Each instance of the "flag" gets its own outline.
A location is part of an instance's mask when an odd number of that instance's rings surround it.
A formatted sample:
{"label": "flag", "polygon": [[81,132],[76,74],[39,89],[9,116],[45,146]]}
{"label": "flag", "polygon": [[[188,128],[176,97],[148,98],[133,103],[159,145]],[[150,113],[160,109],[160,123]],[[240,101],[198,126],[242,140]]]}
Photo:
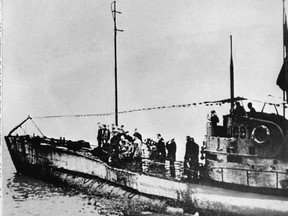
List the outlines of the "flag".
{"label": "flag", "polygon": [[284,91],[288,91],[288,61],[286,57],[285,59],[280,72],[277,79],[277,82],[276,82],[279,87]]}

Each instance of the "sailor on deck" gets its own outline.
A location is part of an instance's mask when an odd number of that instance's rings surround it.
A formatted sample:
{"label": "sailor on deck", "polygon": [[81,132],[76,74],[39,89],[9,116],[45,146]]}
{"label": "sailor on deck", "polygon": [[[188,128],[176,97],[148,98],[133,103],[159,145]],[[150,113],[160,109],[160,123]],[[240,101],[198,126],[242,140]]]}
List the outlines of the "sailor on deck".
{"label": "sailor on deck", "polygon": [[103,133],[103,129],[101,124],[102,123],[98,122],[98,128],[99,126],[98,130],[97,139],[98,143],[98,147],[101,148],[102,146]]}
{"label": "sailor on deck", "polygon": [[166,152],[164,139],[161,136],[161,134],[157,134],[158,141],[156,145],[159,159],[161,162],[165,162],[166,158]]}
{"label": "sailor on deck", "polygon": [[134,136],[138,137],[141,141],[142,143],[142,136],[138,131],[136,127],[133,135]]}
{"label": "sailor on deck", "polygon": [[107,145],[109,140],[110,140],[110,130],[106,127],[105,123],[103,126],[102,133],[102,141],[103,145]]}
{"label": "sailor on deck", "polygon": [[169,160],[170,164],[170,172],[172,177],[175,177],[175,168],[174,163],[176,160],[176,151],[177,149],[175,140],[174,138],[172,139],[166,143],[167,153],[168,151],[167,158]]}
{"label": "sailor on deck", "polygon": [[257,113],[256,112],[256,111],[251,102],[248,103],[248,107],[250,110],[249,115],[252,116]]}
{"label": "sailor on deck", "polygon": [[194,138],[192,138],[189,136],[187,136],[186,139],[187,140],[186,145],[186,150],[184,160],[184,175],[187,175],[189,180],[191,177],[192,174],[193,176],[193,180],[197,180],[198,178],[198,171],[199,151],[199,147],[197,143],[195,143]]}
{"label": "sailor on deck", "polygon": [[142,142],[137,135],[136,137],[134,133],[134,139],[133,143],[134,147],[134,153],[133,158],[137,160],[141,160],[142,152]]}
{"label": "sailor on deck", "polygon": [[217,124],[219,123],[219,119],[217,115],[215,110],[212,110],[211,113],[210,117],[208,117],[208,120],[212,121],[211,122],[211,132],[212,136],[216,135],[217,133]]}
{"label": "sailor on deck", "polygon": [[246,112],[243,106],[241,106],[239,102],[237,102],[235,103],[236,107],[233,112],[234,115],[239,116],[245,116],[246,114]]}

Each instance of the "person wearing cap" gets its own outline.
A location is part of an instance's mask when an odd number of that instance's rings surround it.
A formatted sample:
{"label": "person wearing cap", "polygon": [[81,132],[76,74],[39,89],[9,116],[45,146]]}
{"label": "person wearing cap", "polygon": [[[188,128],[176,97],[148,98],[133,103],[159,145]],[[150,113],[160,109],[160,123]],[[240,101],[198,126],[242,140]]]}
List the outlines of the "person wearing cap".
{"label": "person wearing cap", "polygon": [[135,136],[139,138],[139,141],[140,139],[142,143],[142,135],[138,132],[137,128],[135,128],[133,136]]}
{"label": "person wearing cap", "polygon": [[176,151],[177,149],[175,140],[174,138],[172,139],[169,141],[168,141],[166,145],[167,151],[168,155],[167,153],[167,158],[169,161],[174,163],[176,159]]}
{"label": "person wearing cap", "polygon": [[102,126],[100,122],[98,122],[98,128],[99,126],[98,130],[97,139],[98,143],[98,147],[101,148],[102,148],[102,144],[103,134],[103,130]]}
{"label": "person wearing cap", "polygon": [[124,128],[124,125],[121,125],[120,129],[119,129],[121,134],[125,134],[126,132]]}
{"label": "person wearing cap", "polygon": [[157,134],[158,141],[156,145],[157,149],[157,151],[159,159],[161,162],[165,162],[166,158],[166,154],[165,145],[164,139],[162,138],[161,134]]}
{"label": "person wearing cap", "polygon": [[217,134],[217,124],[219,123],[219,119],[217,115],[215,110],[213,110],[212,109],[211,114],[209,119],[211,123],[211,130],[212,136]]}
{"label": "person wearing cap", "polygon": [[172,139],[171,140],[167,142],[166,146],[168,154],[167,155],[167,159],[169,160],[170,164],[170,172],[172,177],[175,177],[175,168],[174,163],[176,160],[176,151],[177,149],[175,140],[174,138]]}
{"label": "person wearing cap", "polygon": [[198,179],[198,169],[199,163],[198,165],[199,157],[199,145],[193,140],[195,139],[187,135],[186,140],[186,150],[184,160],[184,175],[187,175],[188,179],[191,179],[192,174],[193,175],[193,179],[196,180]]}
{"label": "person wearing cap", "polygon": [[246,112],[243,106],[241,106],[239,102],[236,102],[235,104],[236,108],[234,109],[233,114],[237,116],[245,116],[246,114]]}
{"label": "person wearing cap", "polygon": [[102,139],[103,145],[107,145],[109,140],[110,140],[110,131],[106,125],[104,123],[103,128],[102,135]]}

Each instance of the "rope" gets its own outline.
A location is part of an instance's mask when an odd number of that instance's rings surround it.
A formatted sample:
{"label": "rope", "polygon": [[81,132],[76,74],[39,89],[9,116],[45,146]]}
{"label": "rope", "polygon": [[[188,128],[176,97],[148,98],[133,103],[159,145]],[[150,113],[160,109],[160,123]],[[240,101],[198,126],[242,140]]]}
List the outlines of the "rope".
{"label": "rope", "polygon": [[[152,107],[135,109],[118,112],[118,114],[122,114],[136,112],[143,111],[147,111],[159,109],[163,109],[182,108],[189,108],[192,106],[203,105],[210,106],[215,105],[219,105],[221,106],[223,104],[228,103],[232,100],[230,99],[224,99],[226,100],[210,101],[206,101],[202,102],[185,104],[177,105],[160,106],[156,107]],[[109,113],[95,114],[86,114],[66,115],[61,115],[47,116],[33,117],[34,119],[51,118],[58,118],[77,117],[86,117],[105,116],[110,116],[116,114],[113,112]],[[246,98],[238,97],[233,99],[235,100],[234,101],[242,100],[246,100]]]}
{"label": "rope", "polygon": [[[142,111],[147,111],[159,109],[163,109],[182,108],[186,108],[195,107],[198,105],[203,105],[208,106],[217,105],[221,106],[223,104],[232,102],[231,101],[231,99],[224,99],[226,100],[210,101],[206,101],[202,102],[185,104],[175,105],[162,106],[154,107],[142,108],[129,110],[118,112],[118,114],[123,114]],[[106,116],[110,116],[116,114],[113,112],[109,112],[111,113],[93,114],[85,114],[65,115],[61,115],[47,116],[33,117],[34,119],[53,118],[58,118],[77,117],[91,117]],[[254,102],[267,103],[268,105],[281,106],[284,104],[282,103],[273,103],[267,102],[269,103],[262,101],[253,99],[249,99],[241,97],[236,97],[238,98],[234,98],[234,101],[238,101],[249,100]]]}

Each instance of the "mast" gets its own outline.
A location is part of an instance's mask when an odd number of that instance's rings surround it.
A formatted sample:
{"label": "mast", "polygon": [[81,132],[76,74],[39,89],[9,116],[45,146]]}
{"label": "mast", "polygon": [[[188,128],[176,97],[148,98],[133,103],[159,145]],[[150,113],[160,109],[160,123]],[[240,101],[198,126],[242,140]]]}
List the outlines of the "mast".
{"label": "mast", "polygon": [[[115,125],[118,126],[118,92],[117,75],[117,31],[119,31],[123,32],[123,30],[121,30],[117,29],[116,22],[116,13],[121,14],[121,12],[117,11],[116,8],[116,1],[113,1],[111,4],[111,9],[112,15],[114,22],[114,50],[115,68]],[[113,5],[113,9],[112,7]]]}
{"label": "mast", "polygon": [[232,47],[232,35],[230,35],[230,51],[231,55],[230,64],[230,90],[231,106],[231,112],[233,112],[234,106],[234,67],[233,62]]}
{"label": "mast", "polygon": [[[285,0],[283,0],[283,16],[282,20],[283,24],[282,22],[283,30],[283,66],[285,63],[285,58],[286,56],[285,57],[286,52],[285,41],[285,30],[286,26],[283,25],[286,25],[285,9]],[[285,106],[286,96],[286,92],[287,91],[283,90],[283,115],[285,118]]]}

